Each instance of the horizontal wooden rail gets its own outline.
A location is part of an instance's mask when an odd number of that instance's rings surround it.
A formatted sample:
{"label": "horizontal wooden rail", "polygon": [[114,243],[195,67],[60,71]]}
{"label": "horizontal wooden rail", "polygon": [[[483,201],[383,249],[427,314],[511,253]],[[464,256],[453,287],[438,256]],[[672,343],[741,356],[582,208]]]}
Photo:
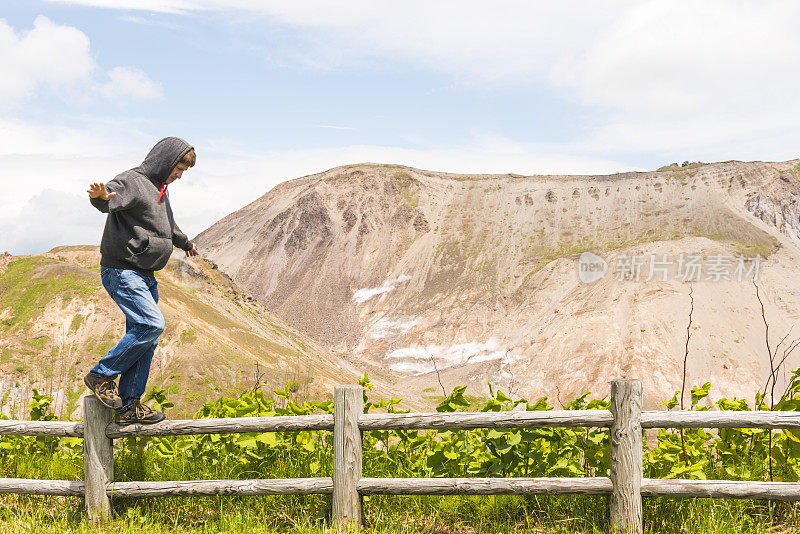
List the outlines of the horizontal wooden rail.
{"label": "horizontal wooden rail", "polygon": [[329,477],[324,478],[266,479],[240,480],[215,480],[124,482],[116,482],[107,485],[107,492],[110,497],[197,496],[212,495],[280,495],[293,494],[297,495],[316,494],[331,494],[333,490],[333,480]]}
{"label": "horizontal wooden rail", "polygon": [[381,413],[360,415],[358,421],[360,430],[401,430],[422,429],[453,430],[487,428],[569,427],[609,427],[613,419],[610,410],[551,410],[549,411],[516,411],[482,412],[424,413]]}
{"label": "horizontal wooden rail", "polygon": [[[462,412],[447,413],[367,414],[359,416],[359,429],[364,430],[401,430],[422,429],[453,430],[487,428],[573,427],[610,427],[613,418],[609,410],[552,410],[548,411],[524,411],[472,413]],[[800,412],[760,411],[643,411],[641,418],[641,428],[756,428],[769,429],[800,428]]]}
{"label": "horizontal wooden rail", "polygon": [[642,428],[756,428],[769,429],[800,428],[800,412],[768,411],[718,411],[648,411],[642,413],[641,424]]}
{"label": "horizontal wooden rail", "polygon": [[0,494],[6,493],[40,495],[71,496],[83,496],[85,493],[85,483],[81,481],[53,480],[26,479],[14,478],[0,478]]}
{"label": "horizontal wooden rail", "polygon": [[84,422],[56,421],[32,421],[10,420],[0,420],[0,435],[35,436],[76,437],[84,437]]}
{"label": "horizontal wooden rail", "polygon": [[[607,495],[611,493],[611,480],[606,477],[582,478],[547,478],[361,478],[357,485],[359,494],[408,495],[435,495],[564,494]],[[118,482],[107,484],[107,494],[116,497],[133,497],[226,495],[330,494],[333,490],[332,477],[295,479],[215,480],[183,481]],[[652,497],[725,498],[787,500],[800,500],[800,483],[777,482],[663,479],[642,478],[642,496]],[[84,496],[85,484],[81,481],[0,478],[0,493],[63,496]]]}
{"label": "horizontal wooden rail", "polygon": [[641,492],[643,496],[691,497],[728,498],[753,499],[796,500],[800,499],[800,483],[709,480],[658,479],[642,478]]}
{"label": "horizontal wooden rail", "polygon": [[612,491],[611,481],[608,477],[572,478],[543,477],[545,478],[361,478],[357,486],[360,494],[408,495],[486,495],[509,494],[523,495],[540,494],[562,494],[607,495]]}
{"label": "horizontal wooden rail", "polygon": [[195,435],[202,434],[245,433],[292,431],[333,430],[333,415],[329,414],[315,415],[262,417],[221,418],[211,419],[169,420],[149,425],[138,424],[121,426],[114,423],[109,424],[106,429],[106,435],[110,438],[153,436]]}
{"label": "horizontal wooden rail", "polygon": [[[580,478],[546,478],[362,478],[358,484],[359,493],[366,494],[408,495],[483,495],[506,494],[560,494],[609,495],[612,490],[611,479],[606,477]],[[775,482],[664,479],[642,478],[642,496],[730,498],[792,500],[800,499],[800,483]]]}
{"label": "horizontal wooden rail", "polygon": [[[609,410],[552,410],[548,411],[522,411],[469,413],[465,412],[441,413],[361,414],[358,419],[361,431],[378,430],[454,430],[488,428],[583,427],[609,427],[613,419]],[[122,426],[112,423],[105,429],[109,438],[264,432],[333,430],[333,414],[315,414],[314,415],[170,420],[152,425],[130,425]],[[800,428],[800,412],[758,411],[648,411],[642,412],[641,428],[756,428],[769,429]],[[0,420],[0,435],[70,437],[84,437],[84,422]]]}

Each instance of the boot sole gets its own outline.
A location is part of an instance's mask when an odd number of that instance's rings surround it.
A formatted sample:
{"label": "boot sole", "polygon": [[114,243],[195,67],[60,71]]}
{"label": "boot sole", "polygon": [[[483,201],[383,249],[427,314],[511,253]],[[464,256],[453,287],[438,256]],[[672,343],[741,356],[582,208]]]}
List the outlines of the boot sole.
{"label": "boot sole", "polygon": [[96,393],[95,392],[93,387],[91,386],[86,377],[84,377],[84,382],[86,386],[99,401],[105,406],[112,409],[117,409],[122,407],[122,402],[120,398],[119,405],[115,403],[109,404]]}
{"label": "boot sole", "polygon": [[134,421],[116,421],[115,419],[115,424],[122,426],[137,424],[145,425],[156,424],[166,420],[166,418],[155,421],[138,420]]}

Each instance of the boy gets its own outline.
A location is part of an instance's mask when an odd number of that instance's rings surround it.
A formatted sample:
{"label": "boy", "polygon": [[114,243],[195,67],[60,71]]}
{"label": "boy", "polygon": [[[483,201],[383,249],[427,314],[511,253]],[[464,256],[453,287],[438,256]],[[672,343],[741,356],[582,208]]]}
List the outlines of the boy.
{"label": "boy", "polygon": [[[180,178],[184,171],[196,164],[195,150],[183,139],[168,137],[158,142],[151,150],[141,165],[120,174],[106,184],[93,182],[88,189],[91,204],[103,213],[108,213],[101,242],[101,279],[104,287],[126,316],[126,333],[85,377],[84,382],[103,404],[115,410],[115,422],[119,424],[156,423],[165,419],[164,414],[141,404],[140,399],[144,393],[152,358],[160,335],[164,329],[164,318],[157,305],[158,293],[154,272],[163,268],[167,263],[175,246],[184,250],[187,256],[197,256],[197,248],[175,224],[166,187]],[[118,389],[114,378],[120,376]]]}

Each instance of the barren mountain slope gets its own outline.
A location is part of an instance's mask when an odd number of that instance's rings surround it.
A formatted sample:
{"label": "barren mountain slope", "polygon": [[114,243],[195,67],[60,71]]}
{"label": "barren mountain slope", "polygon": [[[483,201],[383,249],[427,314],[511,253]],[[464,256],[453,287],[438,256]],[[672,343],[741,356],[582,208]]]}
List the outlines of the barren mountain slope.
{"label": "barren mountain slope", "polygon": [[[738,260],[760,254],[758,285],[774,346],[796,321],[800,310],[800,284],[795,273],[800,265],[797,161],[780,163],[736,162],[664,168],[655,172],[594,176],[456,175],[388,165],[353,165],[286,182],[197,236],[204,253],[280,317],[368,369],[389,369],[404,386],[431,394],[468,382],[474,395],[482,393],[489,378],[521,395],[567,400],[585,391],[604,396],[612,377],[627,376],[644,379],[647,405],[653,406],[681,387],[692,289],[693,306],[687,362],[688,386],[711,380],[716,395],[751,396],[764,382],[769,368],[761,309],[753,282],[735,277]],[[669,275],[648,277],[647,264],[639,281],[622,279],[616,268],[634,254],[668,254]],[[576,261],[583,251],[591,251],[605,258],[609,270],[601,280],[587,285],[577,277]],[[702,255],[702,280],[690,284],[675,276],[679,255]],[[730,265],[728,280],[704,280],[723,257]],[[800,364],[800,351],[786,359],[785,368]],[[754,261],[746,264],[752,279]]]}
{"label": "barren mountain slope", "polygon": [[[183,259],[183,253],[177,253],[164,270],[158,273],[160,302],[167,326],[154,356],[148,387],[165,387],[175,405],[171,416],[190,416],[203,404],[225,395],[236,395],[260,382],[267,387],[288,387],[299,397],[326,398],[335,383],[356,383],[357,369],[306,336],[279,321],[209,262]],[[0,410],[11,417],[26,417],[32,388],[54,396],[56,414],[80,416],[81,398],[87,391],[82,382],[83,375],[124,333],[124,316],[103,289],[99,278],[99,253],[97,247],[60,247],[40,256],[0,256]],[[397,393],[377,387],[383,395]]]}

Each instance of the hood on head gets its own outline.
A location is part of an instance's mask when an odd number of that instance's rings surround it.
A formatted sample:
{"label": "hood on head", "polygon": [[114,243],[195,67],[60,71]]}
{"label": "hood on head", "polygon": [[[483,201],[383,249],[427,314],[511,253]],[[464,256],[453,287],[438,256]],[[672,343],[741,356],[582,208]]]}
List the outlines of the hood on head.
{"label": "hood on head", "polygon": [[193,147],[182,139],[175,137],[167,137],[157,142],[148,154],[140,166],[134,169],[144,175],[158,186],[165,181],[173,169],[178,163]]}

